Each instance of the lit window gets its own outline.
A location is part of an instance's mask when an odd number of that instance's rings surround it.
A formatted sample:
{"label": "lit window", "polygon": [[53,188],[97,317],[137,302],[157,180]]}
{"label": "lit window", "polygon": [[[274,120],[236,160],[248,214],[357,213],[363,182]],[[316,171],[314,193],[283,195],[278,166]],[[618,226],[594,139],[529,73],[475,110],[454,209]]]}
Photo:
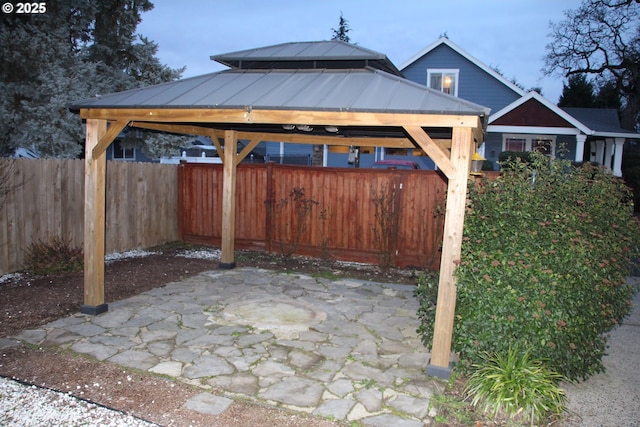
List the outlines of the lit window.
{"label": "lit window", "polygon": [[457,96],[458,90],[458,78],[459,70],[451,69],[429,69],[427,72],[427,78],[428,86],[433,89],[455,96]]}

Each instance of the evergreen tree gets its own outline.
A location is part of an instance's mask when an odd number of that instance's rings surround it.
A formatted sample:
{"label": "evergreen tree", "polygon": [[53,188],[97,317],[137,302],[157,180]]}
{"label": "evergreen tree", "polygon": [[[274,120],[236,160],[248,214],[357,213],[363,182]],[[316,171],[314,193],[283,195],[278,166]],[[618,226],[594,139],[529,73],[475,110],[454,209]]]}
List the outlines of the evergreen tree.
{"label": "evergreen tree", "polygon": [[603,81],[597,89],[597,93],[595,97],[594,104],[595,108],[604,108],[615,109],[620,111],[622,107],[622,103],[619,92],[614,81]]}
{"label": "evergreen tree", "polygon": [[10,154],[18,147],[32,148],[45,157],[73,158],[83,155],[84,131],[80,118],[68,110],[69,103],[83,98],[173,80],[179,77],[183,69],[174,70],[160,64],[156,56],[158,45],[134,33],[142,12],[149,10],[154,6],[147,0],[59,0],[47,4],[47,14],[7,15],[0,31],[0,48],[3,56],[0,62],[0,116],[4,118],[0,123],[0,155]]}
{"label": "evergreen tree", "polygon": [[558,103],[558,106],[563,107],[575,107],[590,108],[594,107],[595,101],[594,90],[594,86],[592,82],[588,80],[584,74],[577,74],[569,77],[568,79],[568,83],[563,84],[563,91]]}
{"label": "evergreen tree", "polygon": [[333,33],[332,40],[336,40],[343,41],[349,43],[351,38],[348,36],[348,32],[351,31],[348,22],[344,17],[342,11],[340,16],[338,29],[332,28]]}

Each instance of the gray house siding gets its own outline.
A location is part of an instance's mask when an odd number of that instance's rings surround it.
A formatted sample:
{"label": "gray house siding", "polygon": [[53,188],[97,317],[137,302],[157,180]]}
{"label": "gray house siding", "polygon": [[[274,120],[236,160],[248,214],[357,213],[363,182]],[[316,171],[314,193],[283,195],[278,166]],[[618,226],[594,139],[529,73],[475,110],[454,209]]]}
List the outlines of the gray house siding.
{"label": "gray house siding", "polygon": [[403,74],[407,79],[423,85],[427,85],[427,69],[459,69],[458,97],[491,108],[492,113],[499,110],[520,98],[519,94],[515,92],[482,69],[446,45],[440,45],[402,70]]}
{"label": "gray house siding", "polygon": [[[106,159],[109,160],[125,161],[142,162],[158,162],[160,159],[153,159],[146,156],[140,148],[135,148],[128,150],[127,154],[133,154],[133,157],[122,157],[124,151],[118,146],[119,142],[116,140],[107,148],[106,153]],[[117,150],[118,154],[115,154]]]}

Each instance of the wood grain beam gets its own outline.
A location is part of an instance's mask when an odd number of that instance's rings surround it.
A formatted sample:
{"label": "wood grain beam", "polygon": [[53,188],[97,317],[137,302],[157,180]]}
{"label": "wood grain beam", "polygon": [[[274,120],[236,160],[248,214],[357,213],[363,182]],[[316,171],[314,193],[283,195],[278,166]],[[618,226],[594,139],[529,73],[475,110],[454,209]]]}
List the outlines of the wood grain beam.
{"label": "wood grain beam", "polygon": [[[105,224],[106,167],[106,150],[96,150],[97,155],[85,155],[84,236],[84,303],[81,307],[81,313],[96,315],[106,311],[109,307],[105,304],[104,281]],[[107,122],[103,120],[97,120],[91,119],[86,122],[86,138],[85,147],[86,153],[93,153],[95,148],[104,140],[107,133]]]}
{"label": "wood grain beam", "polygon": [[234,131],[225,131],[225,150],[223,164],[222,224],[221,245],[221,255],[220,268],[235,268],[235,223],[236,201],[236,177],[237,167],[236,163],[237,151],[237,133]]}
{"label": "wood grain beam", "polygon": [[254,109],[247,107],[242,109],[208,109],[186,108],[101,108],[81,109],[80,116],[84,119],[100,119],[112,121],[135,121],[173,123],[231,123],[254,124],[304,124],[316,126],[332,125],[337,126],[401,126],[405,125],[427,127],[477,127],[478,115],[426,114],[390,113],[378,112],[327,111]]}
{"label": "wood grain beam", "polygon": [[437,165],[442,172],[450,179],[455,175],[456,169],[450,158],[450,154],[448,149],[442,147],[431,139],[427,133],[419,126],[404,126],[404,128],[411,137]]}
{"label": "wood grain beam", "polygon": [[248,154],[264,139],[265,134],[255,134],[253,138],[249,142],[237,156],[236,159],[236,165],[240,164],[241,161],[245,159]]}
{"label": "wood grain beam", "polygon": [[100,138],[98,142],[91,151],[91,156],[96,159],[106,152],[105,151],[108,147],[123,130],[127,126],[129,122],[125,120],[121,120],[119,121],[111,122],[108,128],[104,134]]}
{"label": "wood grain beam", "polygon": [[451,161],[454,168],[454,172],[448,181],[443,240],[434,331],[433,345],[430,363],[427,367],[427,374],[447,378],[451,371],[450,364],[450,358],[456,302],[456,285],[454,273],[461,260],[461,251],[466,203],[467,189],[470,167],[471,153],[474,148],[474,136],[472,130],[467,128],[454,128],[452,138],[452,152]]}

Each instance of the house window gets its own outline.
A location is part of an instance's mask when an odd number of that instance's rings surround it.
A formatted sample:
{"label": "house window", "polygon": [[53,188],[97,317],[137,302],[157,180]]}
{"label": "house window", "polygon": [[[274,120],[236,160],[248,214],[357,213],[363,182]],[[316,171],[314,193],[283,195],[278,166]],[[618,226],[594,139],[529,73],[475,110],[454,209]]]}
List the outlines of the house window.
{"label": "house window", "polygon": [[527,152],[536,151],[549,156],[555,156],[555,136],[527,135],[513,135],[505,134],[503,137],[503,151]]}
{"label": "house window", "polygon": [[135,148],[124,148],[119,140],[115,140],[113,143],[113,159],[124,160],[135,160]]}
{"label": "house window", "polygon": [[517,137],[506,137],[505,140],[503,152],[504,151],[522,152],[526,151],[526,139]]}
{"label": "house window", "polygon": [[427,83],[430,88],[455,96],[457,96],[458,90],[458,78],[459,70],[453,69],[429,69],[427,72]]}

